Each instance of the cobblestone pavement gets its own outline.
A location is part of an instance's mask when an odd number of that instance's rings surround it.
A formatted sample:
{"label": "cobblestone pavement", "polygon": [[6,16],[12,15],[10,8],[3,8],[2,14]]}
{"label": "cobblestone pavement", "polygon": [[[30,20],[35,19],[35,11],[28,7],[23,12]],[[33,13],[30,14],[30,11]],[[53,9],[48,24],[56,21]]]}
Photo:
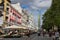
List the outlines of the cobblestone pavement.
{"label": "cobblestone pavement", "polygon": [[0,38],[0,40],[54,40],[52,38],[39,36],[36,34],[32,34],[34,35],[30,35],[30,37],[25,36],[18,38]]}

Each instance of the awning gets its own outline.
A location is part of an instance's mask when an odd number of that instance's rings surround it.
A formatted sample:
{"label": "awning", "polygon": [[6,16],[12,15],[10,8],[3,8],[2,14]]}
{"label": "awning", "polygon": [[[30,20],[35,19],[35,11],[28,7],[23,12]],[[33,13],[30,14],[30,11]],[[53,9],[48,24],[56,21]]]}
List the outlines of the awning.
{"label": "awning", "polygon": [[6,29],[10,29],[8,28],[13,29],[29,29],[26,27],[21,27],[13,25],[14,26],[10,26],[3,28]]}

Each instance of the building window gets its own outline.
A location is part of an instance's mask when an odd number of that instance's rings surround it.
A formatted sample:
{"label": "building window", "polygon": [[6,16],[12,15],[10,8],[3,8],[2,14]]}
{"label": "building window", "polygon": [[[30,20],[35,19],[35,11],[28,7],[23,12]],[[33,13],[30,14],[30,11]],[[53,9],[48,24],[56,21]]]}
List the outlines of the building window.
{"label": "building window", "polygon": [[21,11],[24,13],[24,10]]}
{"label": "building window", "polygon": [[29,22],[29,20],[26,21]]}
{"label": "building window", "polygon": [[7,8],[6,13],[9,14],[9,8]]}
{"label": "building window", "polygon": [[10,3],[11,3],[11,0],[6,0]]}
{"label": "building window", "polygon": [[6,15],[6,20],[8,20],[8,17]]}
{"label": "building window", "polygon": [[10,8],[7,8],[7,12],[9,9]]}
{"label": "building window", "polygon": [[2,11],[0,11],[0,17],[3,16]]}
{"label": "building window", "polygon": [[13,13],[14,16],[17,16],[15,15],[17,14]]}

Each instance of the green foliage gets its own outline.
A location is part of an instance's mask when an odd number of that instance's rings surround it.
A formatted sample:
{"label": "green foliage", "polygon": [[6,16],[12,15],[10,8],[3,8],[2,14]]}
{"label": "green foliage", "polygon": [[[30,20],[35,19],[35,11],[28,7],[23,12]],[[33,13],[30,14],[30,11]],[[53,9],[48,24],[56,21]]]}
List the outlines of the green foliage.
{"label": "green foliage", "polygon": [[43,28],[48,29],[52,28],[52,26],[56,25],[57,27],[60,26],[60,0],[53,0],[52,5],[50,8],[51,9],[47,9],[49,10],[43,15]]}

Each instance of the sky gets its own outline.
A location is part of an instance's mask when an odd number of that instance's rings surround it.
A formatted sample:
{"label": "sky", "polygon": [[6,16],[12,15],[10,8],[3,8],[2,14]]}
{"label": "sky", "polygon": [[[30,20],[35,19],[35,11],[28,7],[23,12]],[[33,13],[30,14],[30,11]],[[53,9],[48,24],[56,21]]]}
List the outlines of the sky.
{"label": "sky", "polygon": [[27,10],[34,15],[34,19],[37,24],[38,20],[37,21],[38,18],[39,13],[40,15],[40,17],[41,21],[40,19],[42,25],[42,16],[47,10],[48,9],[49,9],[52,3],[52,0],[10,0],[14,3],[15,3],[19,2],[21,5],[21,7]]}
{"label": "sky", "polygon": [[[33,14],[35,23],[37,24],[38,22],[38,16],[40,13],[40,17],[41,21],[40,19],[42,25],[42,20],[43,22],[42,17],[42,16],[47,10],[48,9],[49,9],[52,3],[52,0],[10,0],[13,2],[11,3],[15,3],[19,2],[20,3],[22,8],[27,10],[31,13]],[[4,23],[3,22],[1,17],[0,20],[0,24]]]}
{"label": "sky", "polygon": [[[48,9],[49,9],[52,3],[52,0],[11,0],[13,4],[14,3],[20,2],[18,3],[22,4],[20,6],[24,9],[29,10],[27,11],[33,14],[35,23],[38,24],[38,16],[40,13],[40,18],[41,20],[40,21],[42,26],[42,20],[43,22],[42,17],[44,16],[42,16],[47,10]],[[0,19],[0,24],[2,24],[3,23],[2,16]]]}

